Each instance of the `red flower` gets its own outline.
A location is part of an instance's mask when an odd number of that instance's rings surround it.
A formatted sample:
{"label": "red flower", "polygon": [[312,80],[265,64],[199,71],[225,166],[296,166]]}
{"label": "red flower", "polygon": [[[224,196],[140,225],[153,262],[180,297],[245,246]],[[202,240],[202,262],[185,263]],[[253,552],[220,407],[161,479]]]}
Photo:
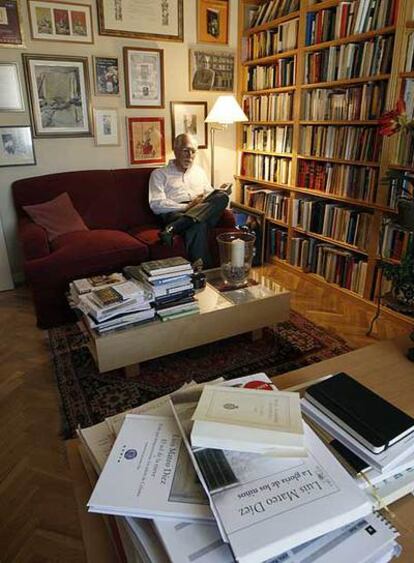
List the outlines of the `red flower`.
{"label": "red flower", "polygon": [[401,114],[397,110],[393,110],[385,113],[379,120],[379,127],[380,127],[379,131],[380,135],[385,136],[391,136],[397,132],[401,127],[400,122],[399,124],[398,118]]}

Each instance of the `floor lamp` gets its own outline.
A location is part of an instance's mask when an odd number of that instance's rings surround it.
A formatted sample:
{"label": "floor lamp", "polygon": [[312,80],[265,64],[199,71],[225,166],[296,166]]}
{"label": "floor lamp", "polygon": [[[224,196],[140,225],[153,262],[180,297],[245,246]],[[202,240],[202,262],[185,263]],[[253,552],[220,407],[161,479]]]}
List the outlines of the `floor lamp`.
{"label": "floor lamp", "polygon": [[218,130],[224,130],[231,124],[238,122],[248,121],[248,119],[233,95],[223,95],[218,97],[207,117],[204,122],[211,124],[210,129],[211,162],[211,184],[214,188],[214,174],[215,140],[215,132]]}

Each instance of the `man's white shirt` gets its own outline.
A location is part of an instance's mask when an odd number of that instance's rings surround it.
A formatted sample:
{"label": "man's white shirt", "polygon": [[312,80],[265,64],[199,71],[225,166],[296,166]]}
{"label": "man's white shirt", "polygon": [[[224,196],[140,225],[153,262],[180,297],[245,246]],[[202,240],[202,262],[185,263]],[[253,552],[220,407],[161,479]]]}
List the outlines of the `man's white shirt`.
{"label": "man's white shirt", "polygon": [[154,170],[151,174],[149,182],[149,204],[152,210],[155,214],[159,214],[173,212],[185,211],[189,202],[199,195],[208,195],[213,189],[203,169],[199,166],[194,164],[184,172],[181,171],[177,168],[174,160],[170,160],[167,166],[160,168]]}

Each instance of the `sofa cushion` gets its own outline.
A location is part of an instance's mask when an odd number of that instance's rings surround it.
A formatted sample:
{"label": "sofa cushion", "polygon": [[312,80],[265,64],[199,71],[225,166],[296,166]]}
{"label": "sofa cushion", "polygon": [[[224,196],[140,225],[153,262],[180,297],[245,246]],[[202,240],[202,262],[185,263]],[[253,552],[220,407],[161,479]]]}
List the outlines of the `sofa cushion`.
{"label": "sofa cushion", "polygon": [[136,227],[130,230],[130,234],[139,241],[143,243],[148,247],[151,260],[156,260],[176,256],[186,257],[186,252],[183,238],[175,235],[172,247],[162,244],[159,238],[160,229],[159,226],[151,225],[144,225],[142,226]]}
{"label": "sofa cushion", "polygon": [[61,235],[77,231],[86,231],[88,229],[81,217],[74,207],[68,194],[65,192],[53,199],[44,203],[35,205],[23,206],[23,208],[33,221],[42,227],[46,230],[49,242]]}

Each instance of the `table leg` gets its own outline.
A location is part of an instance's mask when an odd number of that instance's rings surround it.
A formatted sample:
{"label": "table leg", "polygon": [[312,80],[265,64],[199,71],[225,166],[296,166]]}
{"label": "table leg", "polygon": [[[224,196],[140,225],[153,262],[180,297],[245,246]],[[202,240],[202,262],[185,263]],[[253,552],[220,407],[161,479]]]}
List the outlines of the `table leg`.
{"label": "table leg", "polygon": [[262,339],[263,335],[263,329],[256,329],[251,332],[252,341],[256,341]]}
{"label": "table leg", "polygon": [[133,365],[125,366],[124,368],[124,372],[126,376],[126,377],[131,378],[138,376],[140,372],[140,364],[131,364]]}

